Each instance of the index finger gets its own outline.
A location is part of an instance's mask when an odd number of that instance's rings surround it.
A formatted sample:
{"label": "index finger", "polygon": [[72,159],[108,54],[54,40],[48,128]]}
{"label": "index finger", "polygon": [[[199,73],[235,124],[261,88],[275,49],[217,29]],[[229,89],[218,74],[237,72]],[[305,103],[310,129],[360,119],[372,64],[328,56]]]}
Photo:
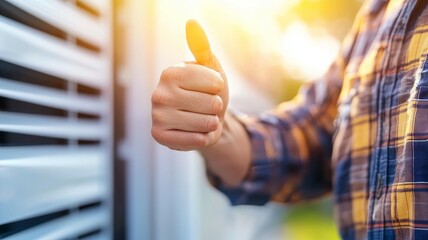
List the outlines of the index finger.
{"label": "index finger", "polygon": [[224,81],[220,73],[207,67],[197,64],[187,64],[181,67],[179,66],[177,70],[178,72],[176,82],[180,88],[185,90],[202,92],[212,94],[219,94],[223,89],[224,85]]}

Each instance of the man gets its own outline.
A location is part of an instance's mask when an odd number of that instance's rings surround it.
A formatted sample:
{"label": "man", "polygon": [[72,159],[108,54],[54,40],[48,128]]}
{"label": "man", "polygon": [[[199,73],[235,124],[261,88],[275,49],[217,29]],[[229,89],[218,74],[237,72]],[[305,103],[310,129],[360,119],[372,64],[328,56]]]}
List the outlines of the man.
{"label": "man", "polygon": [[160,143],[176,150],[199,150],[205,159],[211,182],[229,197],[233,204],[251,204],[262,205],[269,201],[275,201],[287,203],[317,198],[333,191],[336,217],[342,239],[428,239],[428,8],[427,0],[372,0],[366,2],[360,11],[337,59],[323,78],[305,86],[292,102],[283,103],[275,110],[256,117],[236,116],[227,111],[228,99],[227,79],[217,58],[212,54],[204,32],[194,20],[187,23],[188,44],[197,62],[170,67],[163,72],[158,86],[152,95],[153,137]]}

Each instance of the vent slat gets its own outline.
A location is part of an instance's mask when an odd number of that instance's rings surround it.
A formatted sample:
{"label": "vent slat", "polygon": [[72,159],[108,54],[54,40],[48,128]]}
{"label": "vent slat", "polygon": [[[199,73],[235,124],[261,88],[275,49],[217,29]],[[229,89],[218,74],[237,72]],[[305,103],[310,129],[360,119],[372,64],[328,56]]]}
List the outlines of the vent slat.
{"label": "vent slat", "polygon": [[[85,13],[75,8],[71,4],[64,1],[52,0],[8,0],[8,2],[17,6],[31,14],[60,29],[72,35],[71,36],[83,39],[101,48],[106,47],[106,39],[108,39],[108,32],[102,24],[100,20]],[[83,28],[80,26],[86,26]]]}
{"label": "vent slat", "polygon": [[100,14],[101,15],[105,14],[109,6],[110,1],[100,0],[78,0],[97,10]]}
{"label": "vent slat", "polygon": [[74,112],[78,112],[92,114],[100,114],[106,110],[106,105],[100,98],[74,94],[71,95],[64,91],[61,91],[29,84],[21,83],[1,78],[0,79],[0,96],[3,97],[19,100],[50,107],[62,109]]}
{"label": "vent slat", "polygon": [[0,131],[13,132],[25,134],[58,138],[65,138],[87,140],[94,140],[103,139],[108,136],[108,127],[100,121],[80,120],[72,120],[65,118],[53,117],[49,117],[38,115],[16,113],[4,112],[0,112]]}
{"label": "vent slat", "polygon": [[103,240],[110,239],[107,233],[106,232],[102,232],[96,235],[82,238],[84,240]]}
{"label": "vent slat", "polygon": [[108,224],[108,220],[109,216],[106,211],[107,209],[100,208],[102,209],[92,210],[85,212],[73,214],[35,227],[23,232],[8,237],[4,239],[7,240],[37,239],[71,239],[76,238],[82,233],[92,231],[100,226]]}
{"label": "vent slat", "polygon": [[105,176],[105,172],[100,171],[105,163],[105,157],[100,148],[95,147],[91,148],[87,147],[72,149],[65,147],[13,147],[8,148],[0,148],[0,213],[0,225],[6,223],[32,217],[43,214],[45,212],[52,212],[74,207],[100,199],[105,199],[107,190],[107,183],[101,181]]}
{"label": "vent slat", "polygon": [[112,107],[113,65],[111,1],[99,0],[5,0],[0,2],[0,239],[20,240],[25,239],[111,239],[112,217],[112,132]]}
{"label": "vent slat", "polygon": [[108,83],[108,60],[100,56],[98,56],[87,51],[45,34],[40,33],[23,25],[0,16],[0,33],[2,37],[0,39],[0,59],[19,65],[65,79],[79,83],[100,88],[105,87]]}

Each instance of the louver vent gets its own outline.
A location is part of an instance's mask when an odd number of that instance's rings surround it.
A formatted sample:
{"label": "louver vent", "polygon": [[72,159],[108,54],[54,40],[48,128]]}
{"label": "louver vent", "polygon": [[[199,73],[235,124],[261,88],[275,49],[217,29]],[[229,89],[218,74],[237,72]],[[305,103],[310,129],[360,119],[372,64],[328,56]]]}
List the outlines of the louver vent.
{"label": "louver vent", "polygon": [[111,101],[112,84],[111,63],[111,16],[110,1],[102,0],[0,0],[0,239],[110,239],[111,209],[111,168],[112,164],[111,149],[112,106]]}

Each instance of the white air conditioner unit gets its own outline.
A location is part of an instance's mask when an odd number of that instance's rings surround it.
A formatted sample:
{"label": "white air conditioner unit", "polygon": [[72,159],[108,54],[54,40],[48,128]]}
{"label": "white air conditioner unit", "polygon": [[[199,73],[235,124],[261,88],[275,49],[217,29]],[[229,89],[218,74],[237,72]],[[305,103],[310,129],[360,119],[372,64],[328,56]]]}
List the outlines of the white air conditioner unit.
{"label": "white air conditioner unit", "polygon": [[108,239],[112,238],[112,127],[112,45],[111,2],[103,0],[0,0],[0,239]]}

